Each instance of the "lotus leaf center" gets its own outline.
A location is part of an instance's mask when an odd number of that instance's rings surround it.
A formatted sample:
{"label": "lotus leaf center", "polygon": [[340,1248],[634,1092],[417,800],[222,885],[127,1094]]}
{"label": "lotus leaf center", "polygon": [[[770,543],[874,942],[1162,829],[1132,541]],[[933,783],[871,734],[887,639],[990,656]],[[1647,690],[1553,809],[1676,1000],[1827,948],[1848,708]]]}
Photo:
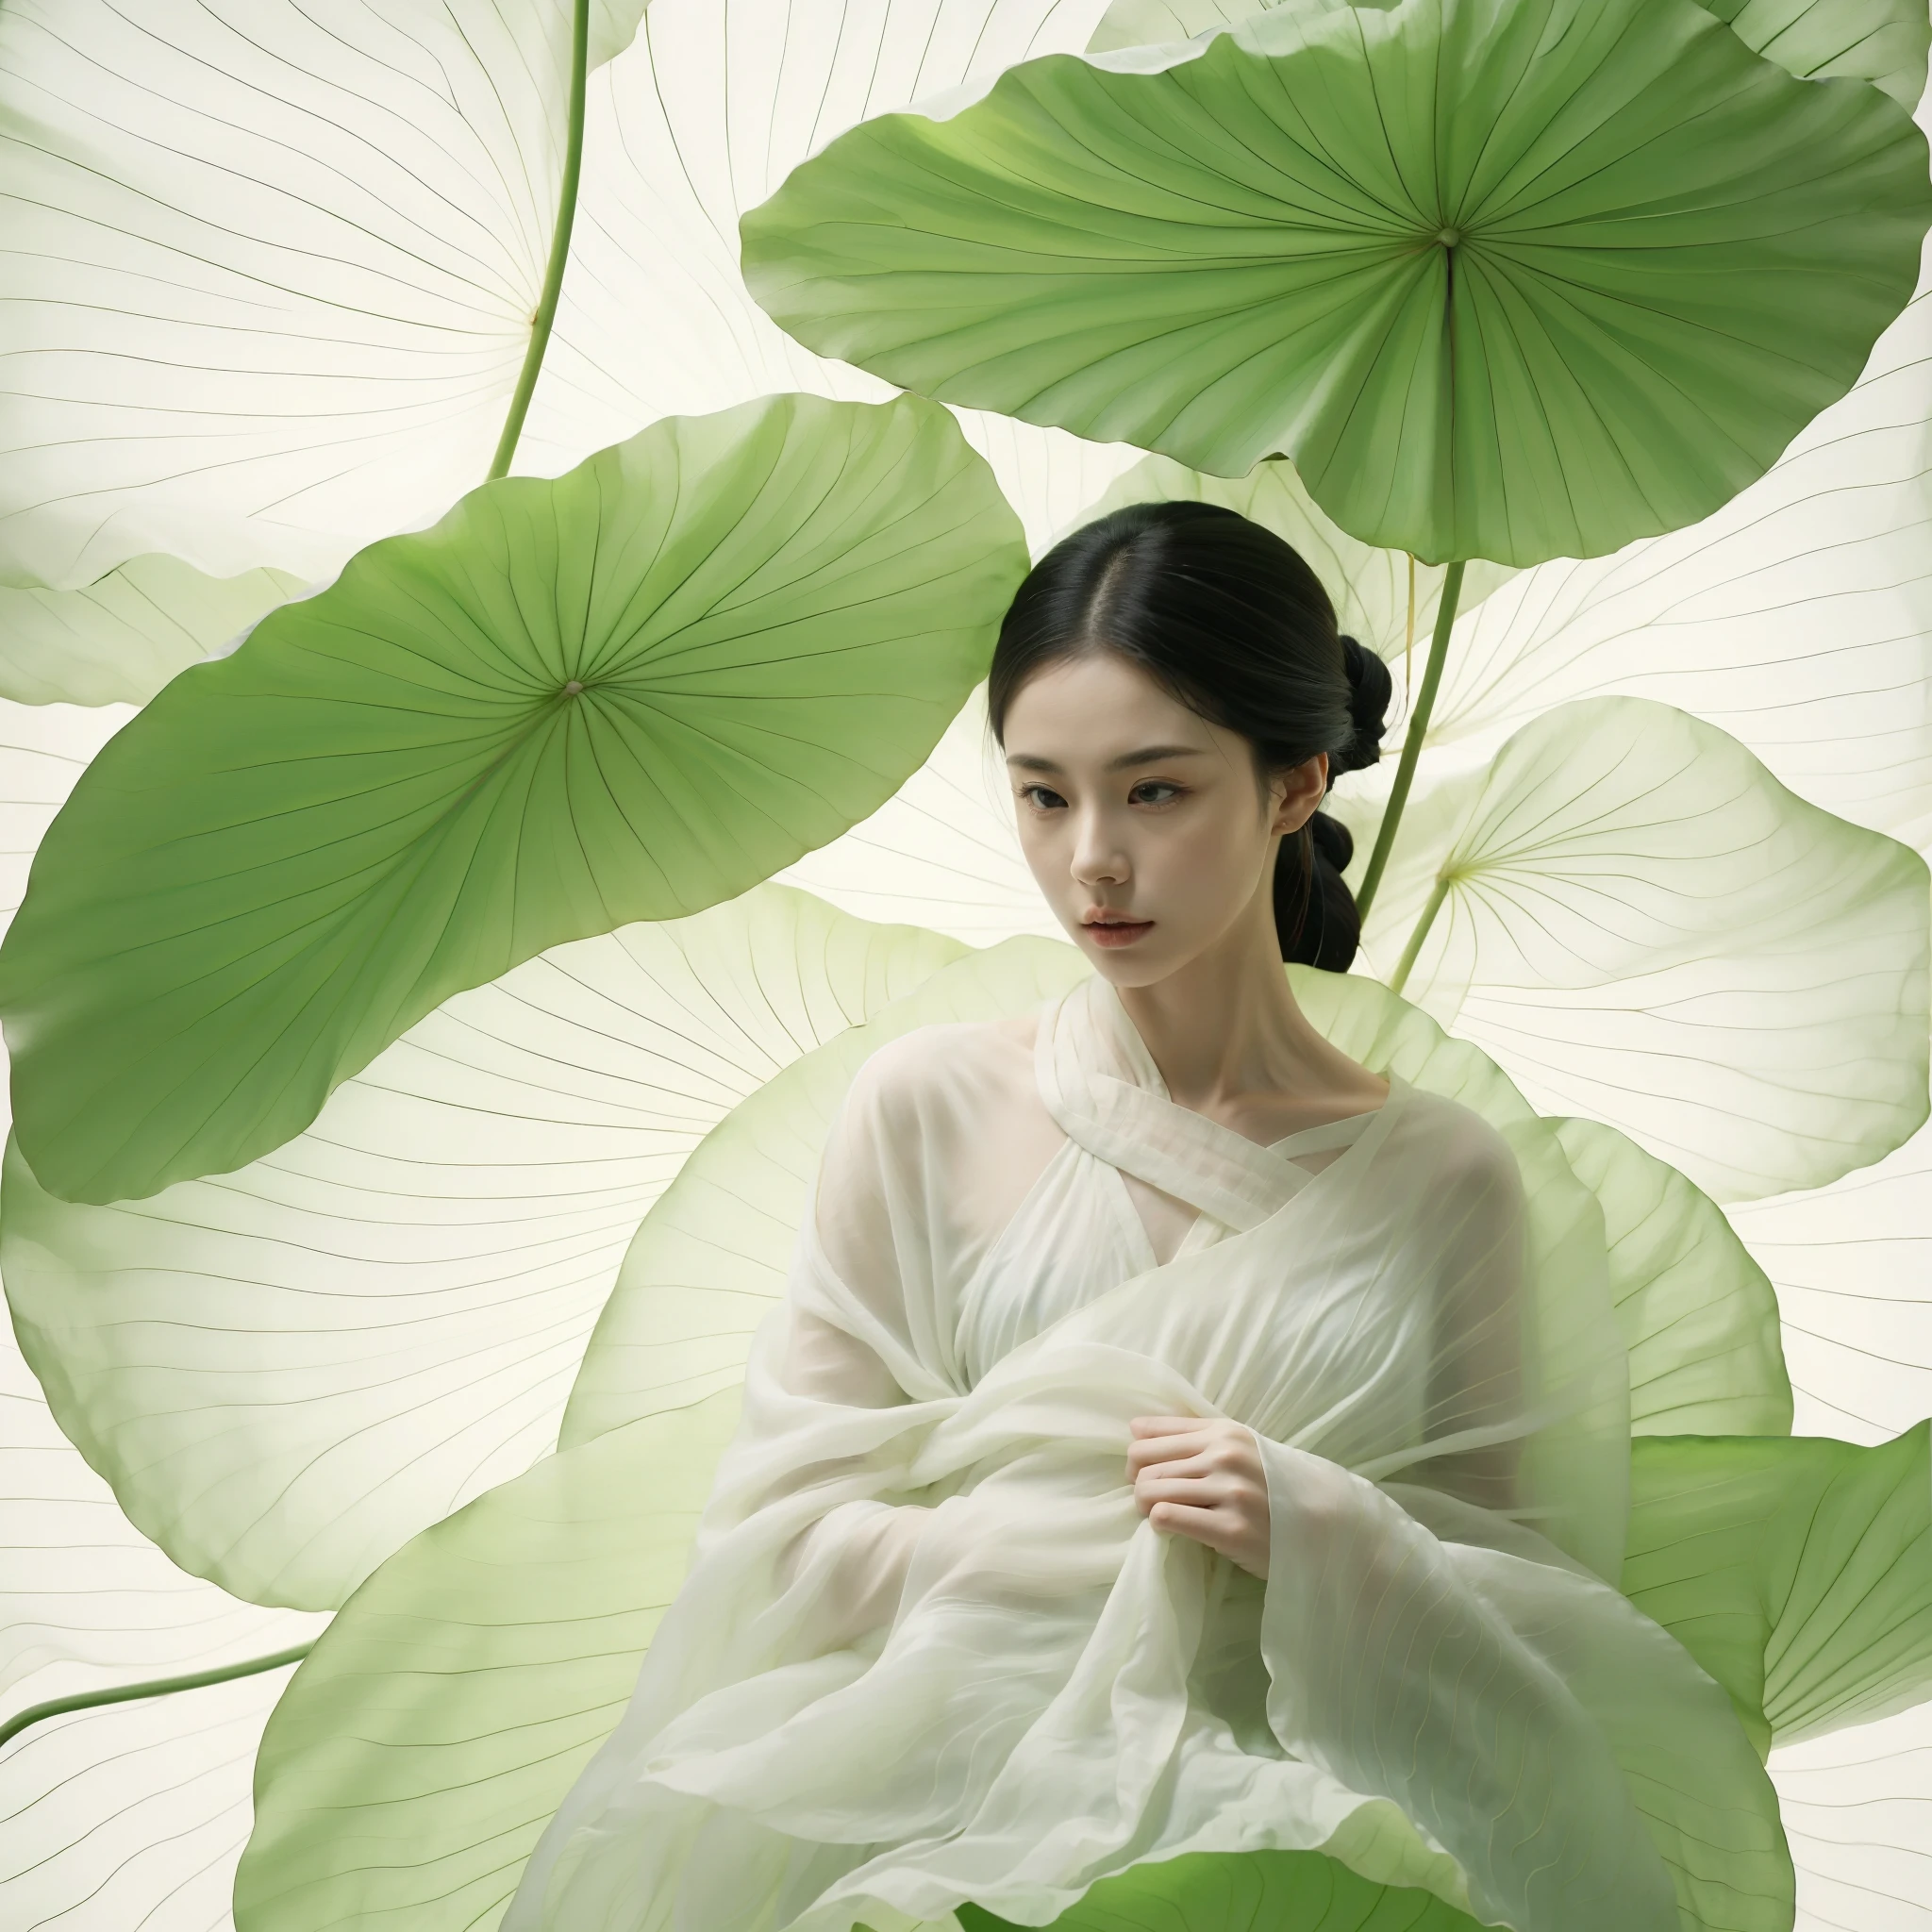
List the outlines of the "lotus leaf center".
{"label": "lotus leaf center", "polygon": [[1435,240],[1446,247],[1452,248],[1459,244],[1463,238],[1460,230],[1451,226],[1445,226],[1438,230]]}
{"label": "lotus leaf center", "polygon": [[574,696],[582,692],[584,686],[580,680],[571,679],[564,684],[563,691],[564,694]]}

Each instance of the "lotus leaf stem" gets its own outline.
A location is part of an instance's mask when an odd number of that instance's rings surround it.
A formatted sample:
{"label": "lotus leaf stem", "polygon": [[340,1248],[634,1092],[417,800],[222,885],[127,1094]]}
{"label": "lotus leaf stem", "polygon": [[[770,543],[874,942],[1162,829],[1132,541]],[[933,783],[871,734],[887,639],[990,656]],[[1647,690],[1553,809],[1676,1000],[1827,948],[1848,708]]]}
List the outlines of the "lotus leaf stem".
{"label": "lotus leaf stem", "polygon": [[199,1672],[80,1692],[29,1706],[0,1724],[0,1748],[34,1724],[57,1716],[79,1710],[130,1701],[144,1700],[175,1692],[208,1687],[293,1664],[306,1657],[314,1647],[313,1640],[281,1651]]}
{"label": "lotus leaf stem", "polygon": [[570,249],[580,180],[586,105],[590,0],[575,0],[572,27],[571,74],[566,142],[557,217],[541,296],[533,316],[523,365],[488,475],[491,481],[507,475],[514,457],[529,405],[550,340]]}
{"label": "lotus leaf stem", "polygon": [[1393,786],[1362,881],[1355,895],[1361,916],[1366,920],[1387,863],[1411,785],[1443,670],[1465,569],[1463,559],[1448,564],[1441,587],[1433,634],[1422,685],[1409,717]]}

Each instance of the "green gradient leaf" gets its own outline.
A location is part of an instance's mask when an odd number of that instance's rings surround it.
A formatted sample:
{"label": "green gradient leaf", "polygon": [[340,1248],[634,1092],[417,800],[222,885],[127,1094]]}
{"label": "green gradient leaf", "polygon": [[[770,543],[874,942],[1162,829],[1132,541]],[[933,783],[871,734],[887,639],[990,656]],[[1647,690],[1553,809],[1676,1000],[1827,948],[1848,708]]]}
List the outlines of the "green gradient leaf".
{"label": "green gradient leaf", "polygon": [[1792,1395],[1781,1344],[1778,1304],[1771,1283],[1715,1205],[1684,1176],[1609,1126],[1573,1118],[1557,1123],[1557,1137],[1574,1172],[1603,1204],[1609,1243],[1611,1289],[1629,1356],[1632,1435],[1783,1435],[1791,1429]]}
{"label": "green gradient leaf", "polygon": [[1773,1733],[1791,1741],[1902,1709],[1932,1696],[1932,1466],[1928,1466],[1928,1424],[1869,1449],[1824,1439],[1652,1438],[1633,1444],[1632,1511],[1624,1585],[1632,1601],[1673,1632],[1728,1692],[1762,1750]]}
{"label": "green gradient leaf", "polygon": [[1544,1112],[1582,1114],[1621,1128],[1721,1203],[1825,1184],[1899,1146],[1927,1116],[1928,886],[1924,861],[1904,845],[1835,818],[1788,792],[1734,739],[1679,710],[1631,697],[1561,705],[1518,733],[1486,770],[1441,775],[1416,791],[1365,941],[1374,967],[1400,979],[1402,956],[1415,948],[1404,990],[1440,1021],[1485,1048]]}
{"label": "green gradient leaf", "polygon": [[0,1196],[0,1262],[18,1333],[67,1434],[114,1488],[127,1514],[186,1568],[256,1602],[332,1607],[407,1538],[547,1452],[585,1344],[634,1229],[690,1152],[729,1109],[795,1059],[907,994],[963,949],[907,927],[866,926],[794,891],[767,886],[685,922],[640,925],[559,947],[448,1002],[337,1091],[309,1131],[237,1174],[177,1184],[149,1200],[99,1208],[53,1199],[11,1150]]}
{"label": "green gradient leaf", "polygon": [[624,1709],[653,1628],[681,1583],[697,1518],[739,1409],[736,1391],[658,1417],[542,1463],[425,1532],[389,1560],[352,1599],[299,1672],[271,1721],[258,1767],[256,1827],[236,1881],[239,1932],[351,1932],[351,1928],[407,1925],[410,1932],[464,1932],[494,1922],[543,1825]]}
{"label": "green gradient leaf", "polygon": [[208,577],[173,557],[152,555],[137,558],[85,588],[64,591],[0,588],[0,696],[22,703],[143,704],[178,672],[231,646],[266,612],[303,591],[302,580],[284,572],[260,569],[228,579]]}
{"label": "green gradient leaf", "polygon": [[1162,72],[1118,72],[1065,56],[1013,68],[972,106],[873,120],[834,142],[742,222],[746,280],[766,311],[807,345],[935,396],[1151,448],[1218,475],[1241,475],[1272,452],[1292,456],[1312,498],[1358,540],[1433,560],[1591,556],[1705,516],[1770,466],[1796,430],[1854,382],[1874,341],[1909,297],[1932,202],[1924,136],[1876,90],[1806,86],[1757,57],[1691,0],[1407,0],[1391,11],[1278,12],[1177,52]]}
{"label": "green gradient leaf", "polygon": [[21,1149],[50,1192],[93,1203],[127,1199],[252,1160],[307,1126],[335,1085],[443,1000],[553,945],[640,919],[675,918],[738,893],[875,808],[924,758],[983,670],[996,623],[1026,564],[1016,521],[945,411],[914,397],[869,407],[792,395],[656,425],[553,482],[512,478],[475,490],[431,531],[372,545],[322,594],[270,614],[237,654],[177,678],[97,759],[49,834],[0,962]]}

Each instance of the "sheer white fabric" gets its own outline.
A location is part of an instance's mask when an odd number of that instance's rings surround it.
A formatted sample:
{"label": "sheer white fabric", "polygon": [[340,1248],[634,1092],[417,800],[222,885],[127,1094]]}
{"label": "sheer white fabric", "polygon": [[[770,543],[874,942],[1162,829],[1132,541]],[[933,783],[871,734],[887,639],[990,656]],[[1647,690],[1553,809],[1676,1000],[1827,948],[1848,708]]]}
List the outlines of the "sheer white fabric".
{"label": "sheer white fabric", "polygon": [[[1427,1888],[1482,1920],[1529,1932],[1645,1932],[1738,1924],[1695,1871],[1698,1832],[1738,1856],[1764,1775],[1721,1690],[1615,1591],[1550,1540],[1575,1455],[1540,1456],[1591,1395],[1552,1369],[1518,1158],[1468,1108],[1394,1078],[1383,1108],[1262,1147],[1174,1103],[1112,990],[1092,980],[1042,1012],[1033,1047],[1006,1026],[929,1027],[881,1051],[859,1074],[836,1125],[785,1298],[756,1339],[741,1425],[701,1524],[691,1573],[652,1643],[629,1710],[548,1827],[504,1924],[508,1932],[912,1932],[972,1899],[1016,1924],[1046,1924],[1104,1874],[1191,1850],[1323,1849],[1375,1879]],[[1266,1583],[1140,1517],[1124,1473],[1130,1418],[1146,1413],[1231,1416],[1256,1431],[1269,1481],[1273,1548]],[[1782,1845],[1751,1843],[1774,1896]]]}

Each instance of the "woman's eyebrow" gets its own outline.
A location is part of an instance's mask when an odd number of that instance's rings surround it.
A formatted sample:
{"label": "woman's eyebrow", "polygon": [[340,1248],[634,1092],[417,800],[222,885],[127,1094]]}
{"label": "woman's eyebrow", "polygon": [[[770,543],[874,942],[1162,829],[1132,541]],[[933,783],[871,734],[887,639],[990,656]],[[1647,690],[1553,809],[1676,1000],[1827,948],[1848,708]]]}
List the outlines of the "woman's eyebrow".
{"label": "woman's eyebrow", "polygon": [[[1171,744],[1141,748],[1110,759],[1105,769],[1117,771],[1141,764],[1172,758],[1205,755],[1203,747]],[[1054,760],[1039,756],[1015,753],[1008,756],[1007,762],[1010,767],[1046,774],[1060,774],[1064,768]]]}
{"label": "woman's eyebrow", "polygon": [[1141,764],[1180,758],[1203,755],[1203,748],[1180,744],[1158,744],[1132,751],[1109,760],[1107,769],[1116,771]]}

